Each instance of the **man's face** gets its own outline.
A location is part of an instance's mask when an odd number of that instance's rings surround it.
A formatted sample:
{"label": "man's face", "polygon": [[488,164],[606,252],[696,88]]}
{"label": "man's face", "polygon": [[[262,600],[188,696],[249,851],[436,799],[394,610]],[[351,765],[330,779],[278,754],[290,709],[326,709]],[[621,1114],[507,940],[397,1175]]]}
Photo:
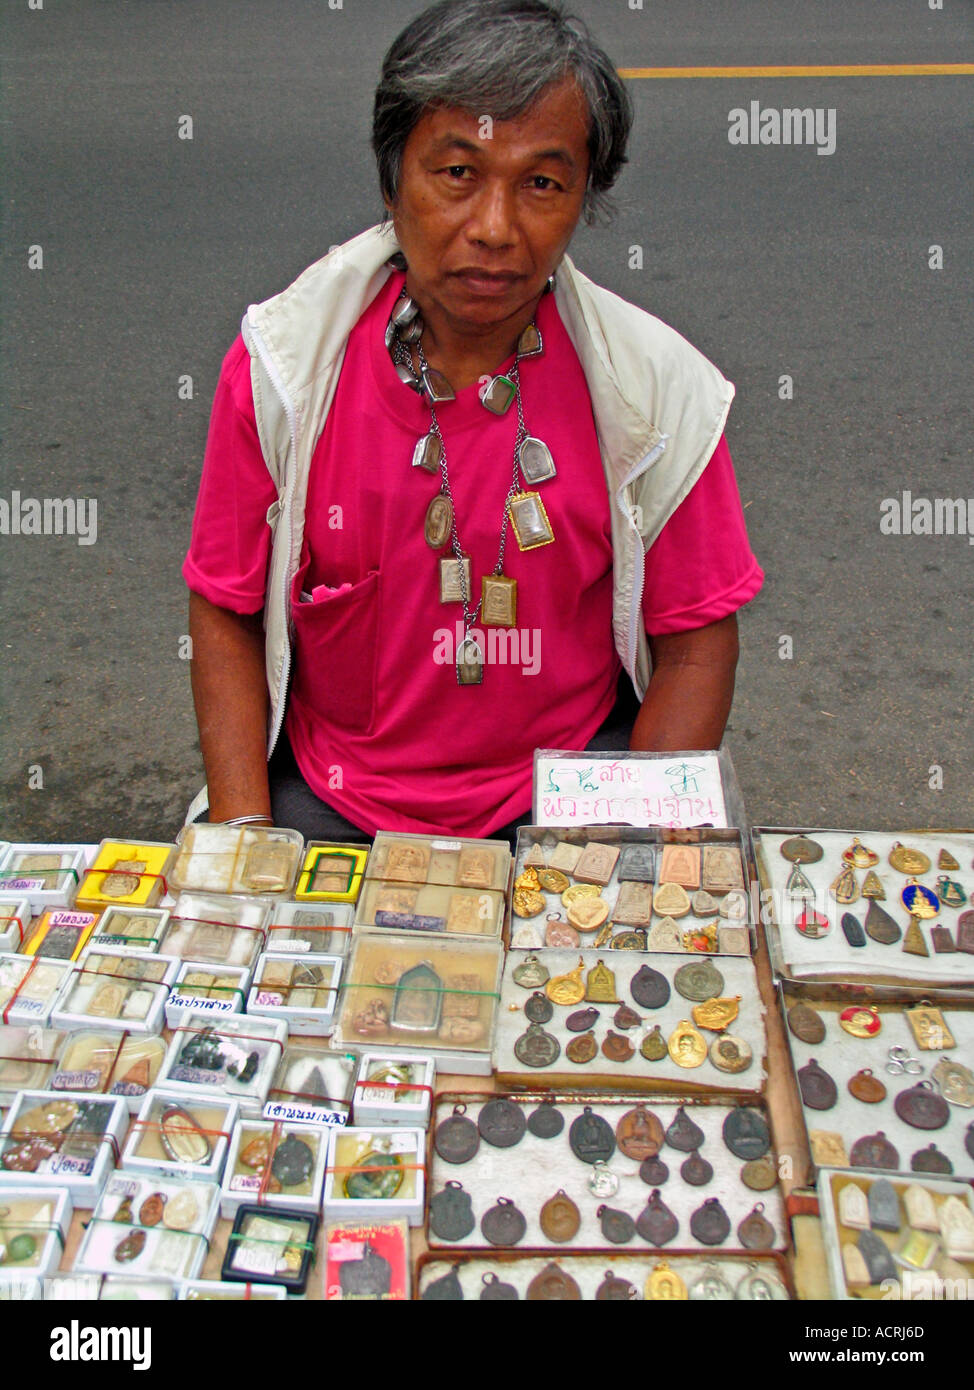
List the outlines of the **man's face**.
{"label": "man's face", "polygon": [[410,291],[429,309],[435,303],[455,328],[482,332],[516,317],[538,297],[569,244],[582,209],[588,170],[588,118],[585,100],[570,78],[548,88],[539,100],[516,120],[499,122],[456,108],[437,108],[422,117],[407,139],[397,202],[391,206],[396,233],[408,262]]}

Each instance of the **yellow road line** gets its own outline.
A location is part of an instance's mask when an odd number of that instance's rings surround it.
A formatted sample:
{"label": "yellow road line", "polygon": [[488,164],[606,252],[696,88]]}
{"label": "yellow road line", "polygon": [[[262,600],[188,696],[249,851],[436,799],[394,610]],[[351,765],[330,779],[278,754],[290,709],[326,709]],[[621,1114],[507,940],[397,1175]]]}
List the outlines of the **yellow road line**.
{"label": "yellow road line", "polygon": [[622,78],[677,79],[697,78],[812,77],[915,76],[974,75],[974,64],[962,63],[928,63],[924,64],[877,64],[855,65],[705,67],[637,67],[616,69]]}

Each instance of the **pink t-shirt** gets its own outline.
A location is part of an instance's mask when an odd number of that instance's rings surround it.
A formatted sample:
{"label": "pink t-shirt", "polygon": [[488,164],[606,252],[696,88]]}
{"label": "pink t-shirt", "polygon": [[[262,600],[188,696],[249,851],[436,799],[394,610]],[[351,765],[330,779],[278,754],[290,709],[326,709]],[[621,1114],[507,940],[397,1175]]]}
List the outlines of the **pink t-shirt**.
{"label": "pink t-shirt", "polygon": [[[608,493],[582,369],[550,295],[542,298],[537,317],[546,352],[520,364],[522,398],[526,427],[552,449],[558,476],[538,486],[556,543],[523,553],[508,526],[503,574],[517,580],[517,627],[480,629],[488,657],[481,686],[458,687],[454,659],[463,630],[461,604],[439,602],[439,561],[453,550],[432,551],[424,539],[424,518],[440,479],[411,465],[415,442],[429,429],[429,405],[399,381],[383,341],[385,325],[405,277],[394,274],[350,334],[337,392],[311,465],[302,558],[292,593],[295,650],[285,726],[301,772],[314,792],[367,832],[378,828],[487,835],[529,809],[535,747],[584,747],[612,709],[620,665],[611,635],[612,561]],[[218,605],[245,614],[263,607],[270,539],[265,512],[277,497],[257,440],[247,352],[239,338],[228,353],[217,389],[191,544],[182,572],[189,587]],[[648,631],[661,634],[705,625],[734,611],[757,592],[763,576],[749,548],[729,453],[722,440],[703,476],[668,523],[647,558],[644,609]],[[462,549],[471,557],[474,595],[497,561],[503,505],[513,478],[516,408],[499,418],[484,410],[475,383],[438,408]]]}

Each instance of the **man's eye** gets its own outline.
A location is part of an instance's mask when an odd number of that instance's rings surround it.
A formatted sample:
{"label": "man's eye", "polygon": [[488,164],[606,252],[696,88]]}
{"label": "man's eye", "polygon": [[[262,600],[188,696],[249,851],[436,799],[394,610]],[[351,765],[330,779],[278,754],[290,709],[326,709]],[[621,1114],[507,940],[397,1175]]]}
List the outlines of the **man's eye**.
{"label": "man's eye", "polygon": [[449,166],[447,170],[448,173],[451,177],[459,179],[463,177],[467,172],[467,166]]}

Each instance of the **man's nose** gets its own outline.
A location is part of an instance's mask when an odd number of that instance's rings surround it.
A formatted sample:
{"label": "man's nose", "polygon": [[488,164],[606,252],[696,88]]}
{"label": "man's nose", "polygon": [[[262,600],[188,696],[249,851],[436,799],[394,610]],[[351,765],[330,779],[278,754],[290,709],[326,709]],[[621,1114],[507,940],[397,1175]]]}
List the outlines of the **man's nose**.
{"label": "man's nose", "polygon": [[477,194],[467,226],[467,234],[469,238],[495,250],[516,244],[520,236],[517,224],[517,212],[514,192],[504,180],[487,180]]}

